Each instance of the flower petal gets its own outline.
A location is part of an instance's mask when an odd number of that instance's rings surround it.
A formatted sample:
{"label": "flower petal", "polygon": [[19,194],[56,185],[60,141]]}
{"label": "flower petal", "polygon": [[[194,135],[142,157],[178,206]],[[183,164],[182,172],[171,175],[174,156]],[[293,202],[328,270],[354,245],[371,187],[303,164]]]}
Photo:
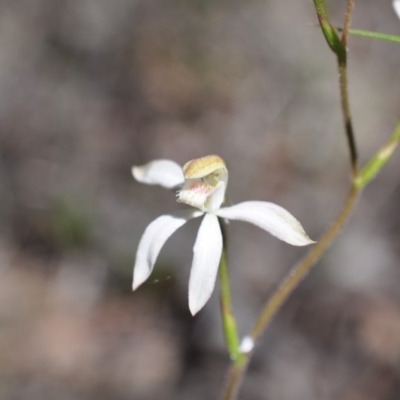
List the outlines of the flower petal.
{"label": "flower petal", "polygon": [[167,240],[175,231],[189,220],[200,216],[204,214],[199,211],[186,210],[180,212],[168,215],[164,215],[158,218],[148,225],[140,241],[137,252],[134,269],[132,289],[135,290],[150,276],[159,253],[164,244]]}
{"label": "flower petal", "polygon": [[396,14],[399,19],[400,19],[400,0],[393,0],[393,7]]}
{"label": "flower petal", "polygon": [[230,207],[222,208],[214,213],[218,216],[229,219],[246,221],[255,225],[267,231],[272,235],[290,244],[297,246],[302,246],[314,243],[307,235],[299,222],[285,209],[273,203],[256,201],[244,202]]}
{"label": "flower petal", "polygon": [[141,166],[133,166],[132,173],[135,179],[139,182],[151,185],[158,185],[170,189],[183,184],[184,178],[181,166],[175,162],[170,160],[155,160]]}
{"label": "flower petal", "polygon": [[216,186],[212,193],[209,195],[205,205],[205,207],[208,211],[213,212],[219,209],[224,201],[225,197],[226,185],[224,181],[220,181]]}
{"label": "flower petal", "polygon": [[194,248],[194,254],[189,283],[189,309],[194,316],[205,304],[210,298],[214,288],[222,251],[222,236],[221,231],[217,217],[213,214],[205,214],[199,229]]}

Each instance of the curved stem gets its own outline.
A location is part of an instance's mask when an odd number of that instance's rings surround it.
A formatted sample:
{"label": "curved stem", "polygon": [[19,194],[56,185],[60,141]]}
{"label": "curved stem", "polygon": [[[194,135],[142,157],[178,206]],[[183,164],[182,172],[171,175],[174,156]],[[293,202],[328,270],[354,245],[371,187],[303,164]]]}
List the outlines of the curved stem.
{"label": "curved stem", "polygon": [[[272,319],[288,297],[308,273],[322,255],[333,241],[348,218],[353,209],[359,190],[353,185],[346,198],[344,204],[338,216],[319,241],[309,252],[301,262],[297,264],[269,299],[261,312],[251,331],[250,336],[255,343],[268,326]],[[241,382],[251,357],[252,353],[250,352],[246,354],[241,353],[240,358],[240,362],[235,362],[228,373],[227,379],[222,398],[224,400],[230,400],[235,399]]]}
{"label": "curved stem", "polygon": [[[348,31],[350,35],[364,37],[378,40],[382,40],[395,43],[400,43],[400,36],[398,35],[390,34],[379,32],[370,31],[359,29],[349,29],[349,31]],[[334,29],[339,32],[343,32],[343,28],[339,27],[335,27]],[[315,27],[319,27],[319,24],[307,24],[307,25]]]}
{"label": "curved stem", "polygon": [[283,303],[298,285],[316,263],[331,244],[348,218],[353,209],[358,192],[358,188],[352,187],[345,200],[342,208],[338,216],[322,237],[312,249],[308,253],[299,264],[296,265],[277,289],[268,301],[257,320],[253,326],[251,333],[253,340],[257,341]]}

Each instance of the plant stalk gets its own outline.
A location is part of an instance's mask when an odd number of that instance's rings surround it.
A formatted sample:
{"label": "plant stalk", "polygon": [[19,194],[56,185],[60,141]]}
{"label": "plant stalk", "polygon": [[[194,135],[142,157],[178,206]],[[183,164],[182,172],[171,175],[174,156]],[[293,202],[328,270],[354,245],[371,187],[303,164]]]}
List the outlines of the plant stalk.
{"label": "plant stalk", "polygon": [[223,247],[218,273],[220,288],[220,306],[224,337],[228,352],[232,361],[236,361],[239,356],[239,340],[236,322],[232,309],[231,300],[229,279],[227,262],[226,251],[226,247],[227,237],[225,227],[223,221],[219,219],[221,230],[223,237]]}

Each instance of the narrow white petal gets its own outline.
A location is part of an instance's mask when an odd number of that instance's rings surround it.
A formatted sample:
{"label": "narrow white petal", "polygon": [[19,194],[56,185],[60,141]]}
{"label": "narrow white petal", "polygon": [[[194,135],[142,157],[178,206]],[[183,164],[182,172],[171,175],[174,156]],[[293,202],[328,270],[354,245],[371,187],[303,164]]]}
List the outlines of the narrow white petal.
{"label": "narrow white petal", "polygon": [[183,184],[184,178],[181,166],[175,162],[170,160],[155,160],[141,166],[134,166],[132,169],[132,173],[135,179],[139,182],[151,185],[158,185],[170,189]]}
{"label": "narrow white petal", "polygon": [[224,201],[225,197],[226,185],[224,181],[220,181],[217,185],[213,191],[209,196],[206,202],[205,207],[208,211],[212,212],[218,210],[221,206]]}
{"label": "narrow white petal", "polygon": [[205,304],[210,298],[214,288],[222,251],[222,236],[219,224],[218,219],[214,214],[205,214],[199,229],[194,248],[194,256],[190,275],[189,286],[189,309],[194,316]]}
{"label": "narrow white petal", "polygon": [[400,19],[400,0],[394,0],[393,3],[393,7],[396,14],[399,19]]}
{"label": "narrow white petal", "polygon": [[285,209],[273,203],[256,201],[248,201],[229,207],[223,208],[215,212],[218,216],[229,219],[236,220],[240,220],[251,223],[267,231],[272,235],[290,244],[297,246],[302,246],[314,243],[307,235],[299,222]]}
{"label": "narrow white petal", "polygon": [[132,289],[135,290],[150,276],[159,253],[164,244],[167,240],[177,229],[183,225],[190,219],[203,215],[203,213],[199,211],[184,211],[168,215],[164,215],[158,218],[148,225],[140,241],[137,252],[134,269]]}

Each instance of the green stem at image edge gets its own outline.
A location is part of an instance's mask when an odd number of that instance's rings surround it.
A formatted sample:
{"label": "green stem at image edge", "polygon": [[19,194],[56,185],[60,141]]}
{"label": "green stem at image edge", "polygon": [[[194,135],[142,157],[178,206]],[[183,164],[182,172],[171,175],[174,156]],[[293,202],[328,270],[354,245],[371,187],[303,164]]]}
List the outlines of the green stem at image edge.
{"label": "green stem at image edge", "polygon": [[[332,243],[349,217],[355,205],[357,197],[361,191],[380,171],[389,159],[400,142],[400,118],[392,135],[389,139],[375,154],[359,172],[355,178],[352,186],[336,219],[317,243],[308,253],[292,270],[268,300],[252,328],[250,336],[256,344],[262,334],[269,325],[272,319],[289,296],[299,284],[325,252]],[[252,353],[240,353],[238,358],[232,363],[231,368],[228,374],[222,400],[230,400],[235,399],[245,372],[252,355]]]}
{"label": "green stem at image edge", "polygon": [[[353,210],[360,192],[380,171],[393,154],[400,141],[400,118],[389,140],[376,152],[360,171],[357,167],[357,152],[352,125],[348,97],[346,47],[347,41],[347,35],[353,33],[350,29],[351,16],[354,6],[354,0],[348,0],[343,35],[341,41],[329,22],[324,0],[313,0],[322,30],[329,46],[336,54],[340,73],[339,82],[342,106],[342,112],[345,124],[345,130],[349,145],[352,176],[352,184],[341,210],[337,217],[317,243],[307,254],[291,271],[270,297],[259,315],[249,335],[255,345],[273,318],[287,299],[333,242]],[[229,330],[229,324],[224,322],[224,328],[226,340],[232,360],[231,367],[228,373],[223,393],[222,400],[233,400],[237,398],[237,394],[254,351],[247,353],[240,353],[238,349],[238,338],[235,322],[234,329]],[[224,278],[224,270],[220,267],[221,297],[221,304],[223,312],[223,320],[230,321],[235,321],[231,312],[229,290],[229,284],[226,274]],[[221,260],[221,265],[226,265],[225,252]],[[223,291],[223,284],[228,285]],[[235,345],[229,345],[231,340]],[[222,305],[228,305],[227,309]]]}
{"label": "green stem at image edge", "polygon": [[229,279],[227,262],[226,251],[226,230],[223,222],[220,218],[219,221],[223,238],[223,247],[218,271],[218,275],[220,287],[220,303],[222,323],[224,336],[229,355],[232,361],[236,361],[239,356],[239,339],[236,325],[236,321],[232,310]]}

